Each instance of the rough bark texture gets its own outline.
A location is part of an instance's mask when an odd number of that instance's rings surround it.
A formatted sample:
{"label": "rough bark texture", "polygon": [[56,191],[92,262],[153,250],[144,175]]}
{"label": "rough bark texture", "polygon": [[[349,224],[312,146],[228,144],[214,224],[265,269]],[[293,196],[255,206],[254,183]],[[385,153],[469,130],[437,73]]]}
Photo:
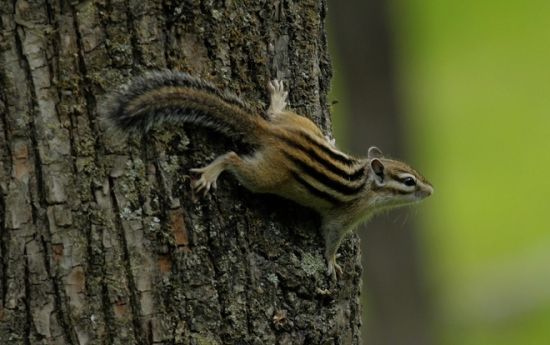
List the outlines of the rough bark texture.
{"label": "rough bark texture", "polygon": [[331,127],[325,102],[331,76],[324,27],[325,1],[245,1],[107,0],[74,1],[60,0],[4,0],[0,2],[0,312],[0,344],[359,344],[360,311],[359,307],[360,263],[355,235],[342,246],[340,260],[348,274],[338,284],[327,280],[317,215],[277,197],[251,194],[224,175],[215,193],[203,199],[191,194],[187,169],[204,165],[223,151],[248,149],[211,132],[189,126],[164,126],[144,138],[121,139],[106,136],[99,117],[107,93],[132,76],[150,69],[169,68],[190,72],[236,92],[263,109],[267,100],[265,85],[274,76],[288,80],[293,108],[308,115],[326,131]]}
{"label": "rough bark texture", "polygon": [[[406,149],[403,126],[403,113],[398,90],[392,32],[392,19],[389,13],[390,1],[372,0],[355,0],[343,2],[335,2],[331,14],[337,39],[335,43],[345,62],[342,67],[348,87],[348,97],[350,101],[350,122],[354,124],[350,129],[351,150],[365,153],[370,145],[379,146],[386,154],[405,159],[410,151]],[[363,264],[365,268],[365,297],[369,301],[362,341],[370,345],[427,345],[434,344],[429,303],[421,263],[421,255],[418,242],[418,230],[414,225],[414,217],[408,217],[406,209],[391,210],[386,216],[378,216],[370,222],[362,232]]]}

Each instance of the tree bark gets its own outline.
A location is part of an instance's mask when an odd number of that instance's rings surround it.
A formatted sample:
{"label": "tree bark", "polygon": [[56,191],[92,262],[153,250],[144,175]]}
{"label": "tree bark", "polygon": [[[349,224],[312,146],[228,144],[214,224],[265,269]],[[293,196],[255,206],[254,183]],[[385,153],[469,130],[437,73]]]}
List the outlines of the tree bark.
{"label": "tree bark", "polygon": [[360,262],[356,235],[342,245],[340,262],[347,273],[337,284],[326,278],[322,239],[318,231],[318,215],[274,196],[252,194],[224,175],[216,192],[204,198],[195,197],[189,187],[188,168],[203,166],[223,151],[249,149],[206,130],[190,126],[165,126],[142,138],[121,139],[106,135],[100,116],[107,94],[132,76],[151,69],[170,68],[189,72],[242,95],[263,111],[267,103],[266,82],[275,77],[288,81],[291,106],[316,121],[327,133],[330,128],[326,99],[331,73],[325,34],[326,1],[251,1],[100,0],[80,1],[54,0],[9,0],[0,2],[0,335],[0,344],[359,344],[360,312]]}

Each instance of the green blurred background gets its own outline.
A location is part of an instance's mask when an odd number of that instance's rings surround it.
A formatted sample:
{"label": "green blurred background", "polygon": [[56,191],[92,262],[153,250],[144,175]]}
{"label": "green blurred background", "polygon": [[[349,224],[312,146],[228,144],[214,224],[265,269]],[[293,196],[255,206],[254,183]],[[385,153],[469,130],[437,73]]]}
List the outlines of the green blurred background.
{"label": "green blurred background", "polygon": [[[390,59],[394,87],[391,91],[399,104],[400,135],[404,154],[435,186],[434,197],[410,211],[407,222],[417,223],[414,248],[417,257],[419,288],[424,298],[421,302],[429,315],[425,320],[428,340],[410,343],[457,344],[550,344],[550,206],[548,200],[550,192],[550,1],[475,1],[408,0],[388,2],[382,8],[390,54],[383,58]],[[330,39],[335,71],[332,99],[339,101],[332,109],[340,147],[349,142],[346,131],[353,123],[346,116],[354,96],[345,74],[350,52],[342,53],[337,42],[344,39],[335,27],[340,23],[331,16],[343,4],[333,0],[329,8],[331,31]],[[364,310],[368,315],[371,303],[377,304],[370,296],[366,280],[367,301]],[[358,27],[355,33],[359,45],[364,34]],[[394,343],[386,339],[367,343]],[[371,7],[363,10],[372,12],[381,8]],[[367,320],[366,333],[371,331]]]}

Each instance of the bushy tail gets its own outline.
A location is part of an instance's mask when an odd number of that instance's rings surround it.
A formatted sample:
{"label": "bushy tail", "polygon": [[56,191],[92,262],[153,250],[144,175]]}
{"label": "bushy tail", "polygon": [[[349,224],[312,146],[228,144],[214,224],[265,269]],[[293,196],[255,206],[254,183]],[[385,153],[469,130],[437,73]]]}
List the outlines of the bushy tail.
{"label": "bushy tail", "polygon": [[151,72],[134,79],[119,91],[114,94],[109,103],[105,117],[110,126],[124,133],[135,133],[142,134],[146,132],[153,126],[164,122],[187,123],[192,123],[214,129],[230,137],[235,137],[247,142],[256,143],[263,127],[261,123],[263,119],[250,107],[234,94],[222,91],[211,84],[183,72],[168,71]]}

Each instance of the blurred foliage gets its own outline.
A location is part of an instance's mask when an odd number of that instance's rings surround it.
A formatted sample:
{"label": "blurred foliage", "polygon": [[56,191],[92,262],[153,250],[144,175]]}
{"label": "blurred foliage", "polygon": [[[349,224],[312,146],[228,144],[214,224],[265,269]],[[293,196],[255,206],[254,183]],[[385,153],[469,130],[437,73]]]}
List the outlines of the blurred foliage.
{"label": "blurred foliage", "polygon": [[547,199],[550,194],[550,52],[550,2],[545,0],[522,2],[505,0],[475,1],[410,0],[392,2],[392,14],[401,89],[411,150],[417,154],[415,164],[435,185],[435,195],[420,207],[419,215],[424,217],[424,257],[434,295],[436,329],[441,344],[550,344],[550,203]]}

